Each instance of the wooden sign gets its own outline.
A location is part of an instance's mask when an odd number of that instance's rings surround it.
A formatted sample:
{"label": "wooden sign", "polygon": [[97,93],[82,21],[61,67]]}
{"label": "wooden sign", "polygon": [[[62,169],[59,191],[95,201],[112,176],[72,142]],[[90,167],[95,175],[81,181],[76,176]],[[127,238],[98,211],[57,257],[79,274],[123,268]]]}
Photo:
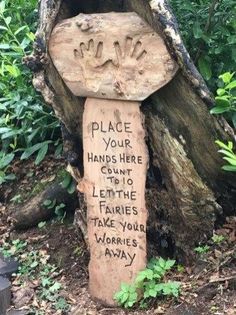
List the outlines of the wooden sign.
{"label": "wooden sign", "polygon": [[63,21],[54,28],[50,40],[49,51],[54,63],[65,82],[75,95],[108,99],[137,100],[143,100],[170,81],[176,73],[178,66],[171,57],[161,37],[144,21],[135,13],[107,13],[87,15],[81,14],[76,17]]}
{"label": "wooden sign", "polygon": [[119,291],[121,282],[131,283],[139,271],[146,267],[146,226],[147,212],[145,206],[145,187],[148,155],[144,139],[145,135],[142,125],[142,118],[139,108],[140,103],[130,102],[128,107],[126,102],[118,101],[113,102],[106,100],[88,99],[85,105],[83,126],[84,152],[84,164],[85,170],[84,179],[80,186],[81,190],[86,194],[88,210],[88,233],[91,257],[89,268],[90,279],[90,292],[97,298],[110,305],[114,305],[113,297],[115,292]]}
{"label": "wooden sign", "polygon": [[88,210],[88,234],[91,258],[89,266],[89,283],[91,295],[109,305],[115,305],[114,293],[118,291],[122,282],[132,283],[140,270],[145,268],[146,262],[146,227],[147,211],[145,207],[145,186],[148,156],[144,139],[145,135],[139,101],[143,100],[170,81],[175,74],[178,68],[175,62],[171,57],[161,37],[144,21],[135,13],[109,13],[87,15],[81,14],[76,17],[60,22],[53,30],[49,45],[50,55],[56,67],[67,86],[75,95],[90,97],[86,100],[83,121],[84,177],[79,186],[80,191],[84,192],[86,197]]}

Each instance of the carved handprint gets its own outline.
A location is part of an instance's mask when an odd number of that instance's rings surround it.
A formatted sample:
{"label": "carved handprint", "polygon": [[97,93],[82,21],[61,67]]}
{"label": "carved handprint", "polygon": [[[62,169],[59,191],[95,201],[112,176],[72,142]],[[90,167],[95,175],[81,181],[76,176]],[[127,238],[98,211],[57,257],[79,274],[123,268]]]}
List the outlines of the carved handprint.
{"label": "carved handprint", "polygon": [[99,85],[101,81],[101,77],[108,66],[112,63],[111,59],[105,59],[103,55],[103,42],[99,41],[96,45],[93,39],[90,39],[87,44],[81,42],[78,49],[74,49],[74,56],[77,61],[82,69],[81,74],[84,80],[84,83],[88,90],[95,91],[99,88]]}
{"label": "carved handprint", "polygon": [[[119,96],[125,95],[129,95],[129,91],[135,91],[137,83],[141,76],[144,72],[144,63],[142,62],[147,54],[146,50],[142,48],[142,41],[136,41],[135,44],[133,38],[130,37],[126,37],[123,52],[119,41],[114,42],[114,46],[116,55],[116,59],[113,63],[117,68],[114,84],[114,90]],[[126,78],[126,80],[123,79]]]}
{"label": "carved handprint", "polygon": [[82,67],[83,67],[83,65],[87,67],[88,66],[95,68],[101,66],[102,62],[101,57],[102,59],[103,47],[103,42],[99,42],[96,46],[93,39],[89,39],[87,46],[84,42],[80,42],[79,49],[74,49],[74,55],[79,61]]}
{"label": "carved handprint", "polygon": [[117,66],[120,67],[120,66],[124,67],[137,66],[145,57],[147,53],[147,51],[146,50],[142,48],[142,44],[141,41],[137,41],[134,45],[133,42],[133,38],[129,37],[126,37],[124,50],[122,51],[121,45],[118,41],[114,42],[114,44],[117,60],[113,63]]}

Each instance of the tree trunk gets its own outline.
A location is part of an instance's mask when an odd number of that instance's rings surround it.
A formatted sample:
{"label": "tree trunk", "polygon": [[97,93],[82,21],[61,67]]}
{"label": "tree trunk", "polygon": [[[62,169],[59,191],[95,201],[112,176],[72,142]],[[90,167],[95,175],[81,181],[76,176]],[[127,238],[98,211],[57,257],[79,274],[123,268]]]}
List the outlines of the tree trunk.
{"label": "tree trunk", "polygon": [[149,149],[150,163],[147,180],[146,199],[149,215],[148,232],[149,254],[171,254],[187,262],[191,260],[193,249],[197,243],[202,241],[211,235],[218,218],[235,211],[236,191],[235,175],[221,171],[222,162],[214,142],[217,139],[226,140],[235,138],[233,131],[223,119],[218,119],[209,114],[209,108],[214,102],[202,78],[196,69],[187,52],[180,37],[175,19],[169,7],[165,1],[154,0],[150,1],[142,0],[123,1],[103,0],[97,1],[93,0],[83,1],[42,0],[40,8],[40,21],[33,55],[26,58],[25,63],[34,71],[34,87],[41,92],[46,102],[53,107],[57,116],[63,124],[63,133],[65,154],[70,165],[70,169],[78,182],[83,175],[82,120],[84,99],[74,96],[65,85],[54,66],[48,54],[48,41],[53,27],[60,20],[74,16],[80,13],[91,13],[115,11],[134,11],[149,23],[163,38],[170,52],[181,69],[172,81],[143,102],[142,109],[146,119],[147,143]]}

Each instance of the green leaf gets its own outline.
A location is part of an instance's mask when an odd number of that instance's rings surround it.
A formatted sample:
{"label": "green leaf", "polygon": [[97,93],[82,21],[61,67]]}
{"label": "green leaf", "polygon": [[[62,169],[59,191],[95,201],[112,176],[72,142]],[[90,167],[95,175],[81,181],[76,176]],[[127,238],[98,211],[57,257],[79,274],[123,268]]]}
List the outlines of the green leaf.
{"label": "green leaf", "polygon": [[166,262],[161,256],[158,261],[159,264],[161,268],[165,269],[165,266]]}
{"label": "green leaf", "polygon": [[228,152],[229,148],[229,147],[221,141],[220,140],[216,140],[215,143],[220,147],[227,150]]}
{"label": "green leaf", "polygon": [[9,30],[4,26],[0,25],[0,30]]}
{"label": "green leaf", "polygon": [[229,100],[227,96],[218,96],[214,99],[216,100],[216,105],[220,107],[230,108],[231,106],[230,100]]}
{"label": "green leaf", "polygon": [[45,225],[46,227],[46,221],[45,221],[38,223],[38,228],[40,229],[44,227]]}
{"label": "green leaf", "polygon": [[121,298],[123,294],[123,292],[121,291],[117,292],[114,294],[114,299],[117,301],[119,301]]}
{"label": "green leaf", "polygon": [[32,268],[36,268],[37,267],[39,263],[36,261],[35,261],[29,266]]}
{"label": "green leaf", "polygon": [[11,46],[10,45],[6,43],[2,43],[1,45],[0,43],[0,49],[5,50],[6,50],[10,49]]}
{"label": "green leaf", "polygon": [[27,159],[33,154],[37,151],[41,149],[45,144],[53,142],[51,141],[43,141],[45,142],[38,143],[30,147],[25,150],[21,157],[21,160],[26,159]]}
{"label": "green leaf", "polygon": [[21,75],[20,70],[17,66],[13,65],[12,66],[8,65],[6,66],[5,67],[5,68],[11,75],[12,76],[15,78],[19,77]]}
{"label": "green leaf", "polygon": [[229,157],[229,158],[236,159],[236,155],[233,153],[229,151],[227,151],[223,149],[219,150],[218,152],[223,154]]}
{"label": "green leaf", "polygon": [[222,79],[222,81],[226,84],[230,83],[231,80],[234,74],[234,73],[227,72],[219,76],[220,79]]}
{"label": "green leaf", "polygon": [[[229,150],[233,151],[232,150],[233,148],[233,142],[232,141],[228,141],[228,146]],[[235,156],[236,158],[236,155]]]}
{"label": "green leaf", "polygon": [[128,300],[129,294],[128,292],[124,292],[120,300],[120,301],[123,305],[125,301],[126,302]]}
{"label": "green leaf", "polygon": [[157,293],[155,289],[150,289],[148,293],[149,293],[149,296],[154,297],[156,297]]}
{"label": "green leaf", "polygon": [[48,151],[48,143],[45,143],[45,144],[38,152],[35,162],[36,165],[39,165],[45,157]]}
{"label": "green leaf", "polygon": [[223,157],[224,160],[228,161],[231,165],[236,166],[236,158]]}
{"label": "green leaf", "polygon": [[36,38],[34,33],[30,32],[26,34],[28,38],[29,38],[32,43],[35,39]]}
{"label": "green leaf", "polygon": [[5,179],[8,180],[12,180],[16,179],[16,175],[14,174],[9,174],[5,176]]}
{"label": "green leaf", "polygon": [[224,90],[226,89],[220,88],[218,89],[217,90],[217,95],[221,96],[224,95],[226,91]]}
{"label": "green leaf", "polygon": [[9,16],[5,18],[5,21],[8,26],[11,22],[12,18]]}
{"label": "green leaf", "polygon": [[68,173],[67,172],[64,179],[61,183],[61,186],[66,189],[70,184],[72,180],[72,176]]}
{"label": "green leaf", "polygon": [[236,80],[228,84],[225,88],[225,89],[229,89],[230,90],[234,88],[236,88]]}
{"label": "green leaf", "polygon": [[49,289],[50,292],[56,292],[61,288],[61,284],[59,282],[55,282]]}
{"label": "green leaf", "polygon": [[176,261],[174,260],[167,260],[165,265],[165,269],[168,270],[172,268],[175,264]]}
{"label": "green leaf", "polygon": [[222,107],[218,106],[213,108],[210,110],[211,115],[212,114],[221,114],[229,111],[229,108],[225,107]]}
{"label": "green leaf", "polygon": [[135,303],[135,301],[129,301],[128,304],[129,307],[132,307]]}
{"label": "green leaf", "polygon": [[3,169],[11,163],[15,156],[15,154],[14,153],[10,153],[10,154],[3,155],[2,158],[0,155],[0,169]]}
{"label": "green leaf", "polygon": [[46,199],[43,203],[43,205],[47,207],[48,206],[52,204],[52,200],[48,199]]}
{"label": "green leaf", "polygon": [[158,283],[155,287],[156,292],[159,293],[163,290],[163,285],[161,282],[159,285]]}
{"label": "green leaf", "polygon": [[202,30],[199,22],[195,22],[193,25],[193,32],[194,38],[198,39],[202,37],[203,33],[203,32]]}
{"label": "green leaf", "polygon": [[226,171],[236,172],[236,166],[228,165],[226,165],[221,168]]}
{"label": "green leaf", "polygon": [[3,14],[5,10],[5,1],[1,1],[0,4],[0,14]]}
{"label": "green leaf", "polygon": [[26,29],[29,27],[25,25],[23,26],[22,26],[15,31],[14,35],[17,35],[18,34],[25,29]]}
{"label": "green leaf", "polygon": [[234,113],[231,118],[232,119],[232,123],[233,123],[235,130],[236,128],[236,113]]}
{"label": "green leaf", "polygon": [[72,181],[67,189],[67,190],[69,194],[73,194],[75,192],[76,188],[76,186],[73,180]]}
{"label": "green leaf", "polygon": [[138,296],[137,292],[134,292],[130,294],[129,299],[135,302],[137,301]]}
{"label": "green leaf", "polygon": [[212,72],[210,63],[206,58],[202,57],[200,57],[198,61],[198,65],[200,72],[204,78],[204,79],[209,80],[212,76]]}
{"label": "green leaf", "polygon": [[129,285],[125,283],[121,283],[121,290],[125,292],[128,292],[129,290]]}

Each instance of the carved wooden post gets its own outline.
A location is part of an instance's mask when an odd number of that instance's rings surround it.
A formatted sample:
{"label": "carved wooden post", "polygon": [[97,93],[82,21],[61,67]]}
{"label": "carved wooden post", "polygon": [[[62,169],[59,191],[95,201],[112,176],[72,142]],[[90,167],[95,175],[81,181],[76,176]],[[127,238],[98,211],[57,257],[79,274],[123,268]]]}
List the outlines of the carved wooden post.
{"label": "carved wooden post", "polygon": [[146,227],[147,211],[145,207],[145,185],[148,162],[148,154],[145,143],[145,136],[140,109],[141,101],[170,81],[175,74],[178,67],[171,58],[161,37],[156,33],[136,13],[109,13],[88,15],[81,14],[76,17],[63,21],[54,28],[49,45],[50,55],[62,78],[74,95],[88,97],[86,101],[83,120],[84,177],[79,186],[80,191],[85,193],[88,207],[88,233],[91,257],[89,268],[90,278],[90,291],[92,296],[109,305],[115,305],[113,298],[115,292],[119,290],[121,282],[131,283],[139,271],[146,267]]}

